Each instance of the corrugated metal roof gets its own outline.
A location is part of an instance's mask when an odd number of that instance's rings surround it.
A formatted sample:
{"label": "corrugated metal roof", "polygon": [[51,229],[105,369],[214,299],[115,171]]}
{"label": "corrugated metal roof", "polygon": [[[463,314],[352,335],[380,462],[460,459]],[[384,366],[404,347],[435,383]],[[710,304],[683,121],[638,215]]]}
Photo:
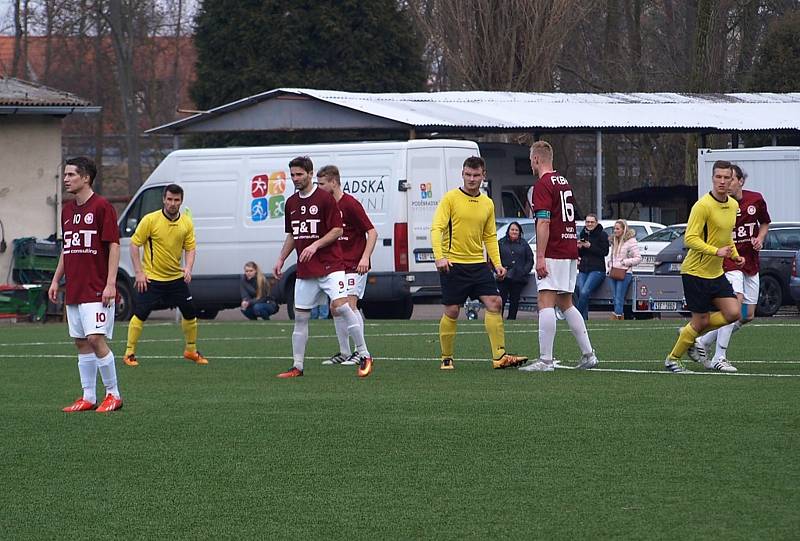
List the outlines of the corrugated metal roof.
{"label": "corrugated metal roof", "polygon": [[677,93],[617,93],[593,94],[493,92],[477,91],[425,93],[361,93],[295,88],[282,88],[251,96],[148,131],[167,131],[180,132],[183,127],[193,126],[197,132],[203,121],[268,100],[293,96],[321,101],[390,120],[411,128],[457,130],[481,129],[510,130],[657,130],[763,131],[778,130],[800,130],[800,93],[681,94]]}
{"label": "corrugated metal roof", "polygon": [[9,107],[87,107],[92,106],[90,102],[73,94],[13,78],[0,77],[0,106]]}

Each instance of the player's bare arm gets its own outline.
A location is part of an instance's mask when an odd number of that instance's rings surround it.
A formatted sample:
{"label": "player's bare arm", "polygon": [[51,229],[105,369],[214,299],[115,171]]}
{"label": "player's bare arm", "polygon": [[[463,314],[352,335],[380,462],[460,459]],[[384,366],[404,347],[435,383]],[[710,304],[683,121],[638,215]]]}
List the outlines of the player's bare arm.
{"label": "player's bare arm", "polygon": [[141,257],[139,249],[140,247],[136,245],[132,242],[130,245],[129,251],[133,267],[134,267],[135,281],[135,286],[138,292],[142,293],[146,291],[149,280],[145,274],[142,266]]}
{"label": "player's bare arm", "polygon": [[536,225],[536,230],[537,234],[536,241],[536,266],[535,268],[537,276],[541,279],[545,278],[548,274],[545,257],[546,249],[549,238],[549,228],[550,220],[546,218],[537,218]]}
{"label": "player's bare arm", "polygon": [[310,260],[319,249],[329,245],[333,242],[337,241],[339,237],[343,235],[343,228],[339,227],[334,227],[325,235],[304,249],[301,253],[299,259],[300,262],[306,262]]}
{"label": "player's bare arm", "polygon": [[294,249],[294,239],[291,233],[287,233],[286,237],[277,261],[273,269],[273,275],[279,279],[282,275],[282,271],[283,265],[286,259],[289,255]]}
{"label": "player's bare arm", "polygon": [[763,247],[764,241],[769,229],[769,223],[764,223],[759,225],[759,232],[757,236],[751,240],[753,247],[756,251],[760,251]]}
{"label": "player's bare arm", "polygon": [[63,252],[59,258],[58,264],[51,282],[48,292],[48,297],[52,303],[56,303],[57,299],[57,295],[60,281],[64,274],[64,269]]}
{"label": "player's bare arm", "polygon": [[196,256],[196,250],[189,250],[185,252],[185,266],[183,270],[185,283],[190,283],[192,278],[192,271]]}
{"label": "player's bare arm", "polygon": [[378,238],[377,231],[373,228],[367,231],[367,237],[365,249],[357,266],[356,270],[358,274],[366,274],[369,270],[369,261],[375,247]]}
{"label": "player's bare arm", "polygon": [[109,307],[115,302],[116,296],[116,277],[119,265],[120,255],[120,247],[119,243],[110,243],[108,247],[108,268],[107,281],[102,293],[102,302],[104,306]]}

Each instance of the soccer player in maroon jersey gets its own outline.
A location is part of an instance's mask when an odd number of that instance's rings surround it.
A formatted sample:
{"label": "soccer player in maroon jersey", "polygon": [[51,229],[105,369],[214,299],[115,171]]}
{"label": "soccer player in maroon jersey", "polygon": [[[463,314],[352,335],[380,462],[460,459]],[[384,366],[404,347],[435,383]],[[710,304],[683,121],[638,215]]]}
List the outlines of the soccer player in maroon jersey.
{"label": "soccer player in maroon jersey", "polygon": [[371,373],[373,361],[364,342],[363,329],[348,302],[345,272],[346,267],[338,239],[343,233],[342,215],[333,196],[312,183],[313,163],[309,157],[296,157],[289,164],[291,176],[296,192],[285,201],[285,228],[287,235],[278,259],[273,269],[274,276],[280,278],[285,260],[294,249],[297,253],[297,277],[295,285],[295,324],[292,337],[293,355],[293,367],[278,375],[281,379],[303,376],[305,348],[308,338],[308,329],[311,309],[330,298],[330,306],[335,316],[343,318],[356,346],[359,356],[358,377],[366,377]]}
{"label": "soccer player in maroon jersey", "polygon": [[572,295],[576,285],[578,252],[573,191],[568,181],[553,169],[553,150],[550,144],[544,141],[537,141],[531,146],[530,157],[533,173],[538,176],[534,191],[532,206],[536,223],[536,272],[538,295],[540,356],[538,360],[519,368],[523,371],[545,372],[554,370],[553,346],[556,330],[555,305],[561,309],[583,355],[576,368],[587,369],[597,366],[598,360],[592,348],[582,314],[573,306]]}
{"label": "soccer player in maroon jersey", "polygon": [[[745,260],[744,266],[740,268],[730,259],[723,260],[723,269],[737,296],[744,307],[741,319],[706,334],[696,339],[694,347],[689,349],[688,354],[693,360],[732,372],[737,370],[727,361],[727,350],[731,335],[753,319],[759,295],[759,252],[762,248],[771,221],[765,201],[760,193],[743,189],[747,176],[738,165],[732,165],[733,175],[728,191],[739,203],[739,207],[733,232],[733,238],[737,251]],[[711,360],[707,360],[707,352],[716,340],[715,354]]]}
{"label": "soccer player in maroon jersey", "polygon": [[64,205],[61,216],[64,246],[48,292],[51,301],[56,302],[60,278],[66,276],[66,294],[65,301],[70,337],[74,338],[78,353],[78,368],[84,395],[62,410],[66,413],[93,410],[96,406],[96,382],[98,369],[106,390],[106,397],[96,411],[109,412],[122,408],[122,400],[119,392],[113,354],[106,343],[106,338],[111,339],[113,332],[116,290],[115,283],[120,255],[119,232],[115,210],[107,200],[93,192],[92,185],[97,171],[93,160],[83,157],[66,160],[64,172],[65,189],[76,197]]}
{"label": "soccer player in maroon jersey", "polygon": [[[342,191],[339,169],[333,165],[326,165],[317,172],[317,183],[320,188],[332,194],[341,212],[343,224],[343,233],[338,240],[346,267],[345,271],[348,303],[364,333],[363,318],[357,306],[358,300],[364,297],[371,257],[377,240],[377,232],[358,199]],[[344,318],[334,314],[334,322],[340,351],[322,363],[330,365],[355,365],[358,360],[358,351],[351,353],[349,341],[350,333]]]}

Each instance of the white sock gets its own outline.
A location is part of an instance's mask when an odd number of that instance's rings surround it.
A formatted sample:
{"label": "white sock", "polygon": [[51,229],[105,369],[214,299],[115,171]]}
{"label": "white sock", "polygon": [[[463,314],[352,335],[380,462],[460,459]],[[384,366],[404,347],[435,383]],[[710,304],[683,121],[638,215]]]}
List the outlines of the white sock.
{"label": "white sock", "polygon": [[293,361],[293,366],[302,372],[304,368],[304,357],[306,345],[308,338],[308,331],[310,316],[310,312],[295,310],[295,322],[292,337]]}
{"label": "white sock", "polygon": [[346,321],[348,334],[352,338],[358,353],[362,356],[370,356],[365,341],[363,330],[363,326],[359,324],[359,321],[353,310],[347,304],[343,304],[335,309],[335,314],[342,318]]}
{"label": "white sock", "polygon": [[714,358],[717,359],[726,357],[726,353],[732,334],[740,329],[743,325],[741,321],[738,320],[733,323],[724,326],[718,329],[716,348]]}
{"label": "white sock", "polygon": [[97,366],[101,375],[102,380],[106,389],[107,394],[111,394],[116,398],[120,399],[120,394],[118,388],[117,376],[115,366],[115,359],[113,353],[110,351],[104,358],[97,358]]}
{"label": "white sock", "polygon": [[556,331],[556,317],[554,308],[544,308],[539,311],[539,329],[538,333],[539,341],[540,359],[549,362],[553,362],[553,348]]}
{"label": "white sock", "polygon": [[83,354],[78,353],[78,366],[81,383],[83,391],[83,399],[93,404],[97,402],[96,391],[97,365],[95,353]]}
{"label": "white sock", "polygon": [[582,354],[587,355],[592,353],[592,347],[582,314],[573,306],[563,313],[572,333],[575,337]]}
{"label": "white sock", "polygon": [[715,341],[718,340],[719,329],[715,329],[704,334],[697,339],[707,351]]}
{"label": "white sock", "polygon": [[342,317],[336,315],[333,317],[336,334],[338,340],[340,353],[346,357],[351,353],[349,342],[349,337],[346,320]]}

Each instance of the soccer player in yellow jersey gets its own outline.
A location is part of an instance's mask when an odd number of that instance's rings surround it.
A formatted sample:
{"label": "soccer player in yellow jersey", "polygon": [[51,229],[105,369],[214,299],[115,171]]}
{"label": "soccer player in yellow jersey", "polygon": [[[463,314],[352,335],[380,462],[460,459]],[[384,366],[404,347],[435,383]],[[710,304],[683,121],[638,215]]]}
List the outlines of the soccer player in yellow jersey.
{"label": "soccer player in yellow jersey", "polygon": [[[690,249],[681,267],[681,273],[686,304],[691,312],[691,321],[680,330],[679,338],[664,363],[666,371],[676,373],[687,372],[680,359],[694,343],[699,335],[736,321],[740,315],[740,303],[723,271],[723,259],[731,259],[740,269],[746,261],[737,252],[732,236],[738,209],[738,202],[728,194],[733,172],[731,162],[718,161],[713,164],[712,190],[697,201],[691,210],[683,243]],[[717,362],[716,365],[705,364],[707,369],[731,372],[728,362]]]}
{"label": "soccer player in yellow jersey", "polygon": [[[164,188],[162,209],[145,215],[131,238],[130,253],[135,273],[136,297],[134,303],[134,314],[129,325],[124,363],[129,366],[139,366],[135,351],[144,324],[154,307],[178,307],[183,317],[182,326],[185,337],[184,358],[200,365],[208,365],[208,359],[199,352],[196,347],[197,329],[197,316],[188,285],[191,281],[196,249],[193,223],[190,217],[180,212],[184,194],[183,189],[174,183]],[[185,252],[185,265],[180,263]],[[140,254],[140,247],[144,247],[144,255]]]}
{"label": "soccer player in yellow jersey", "polygon": [[512,355],[505,351],[502,303],[494,276],[484,257],[484,246],[488,254],[491,265],[501,281],[505,276],[506,270],[501,264],[496,233],[494,206],[492,200],[479,190],[485,178],[485,163],[482,158],[473,156],[466,159],[462,169],[463,186],[446,192],[437,207],[431,229],[431,239],[436,268],[439,272],[444,310],[440,323],[441,363],[440,369],[453,370],[454,342],[460,308],[468,298],[479,299],[486,307],[485,324],[492,350],[492,367],[498,369],[517,366],[527,361],[527,357]]}

